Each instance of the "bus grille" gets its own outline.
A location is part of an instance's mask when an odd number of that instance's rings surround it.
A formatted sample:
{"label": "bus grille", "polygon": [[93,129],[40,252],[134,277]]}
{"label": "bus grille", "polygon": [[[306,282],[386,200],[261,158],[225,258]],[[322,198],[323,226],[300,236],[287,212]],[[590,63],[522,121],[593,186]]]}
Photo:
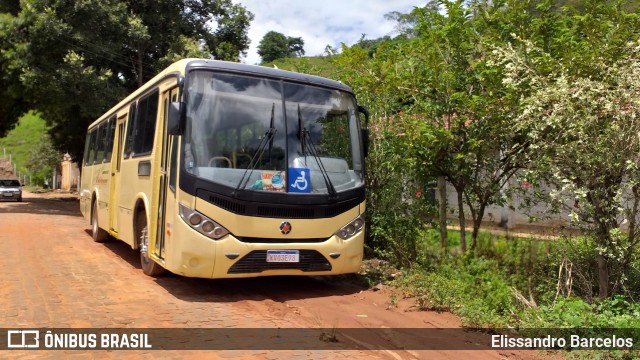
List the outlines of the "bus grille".
{"label": "bus grille", "polygon": [[230,199],[225,198],[218,196],[214,196],[209,196],[209,201],[214,204],[224,209],[238,214],[242,214],[246,212],[246,208],[243,204]]}
{"label": "bus grille", "polygon": [[362,198],[355,198],[336,203],[329,204],[313,205],[270,204],[238,200],[203,190],[199,190],[199,197],[223,209],[239,215],[272,218],[303,219],[328,218],[334,217],[352,209],[357,206],[362,202]]}
{"label": "bus grille", "polygon": [[289,208],[285,207],[263,206],[259,206],[257,210],[257,216],[262,217],[269,217],[273,218],[277,217],[284,218],[313,218],[315,215],[315,210],[312,208]]}
{"label": "bus grille", "polygon": [[331,207],[327,207],[324,209],[324,213],[325,217],[333,217],[343,213],[351,209],[358,204],[355,202],[343,202]]}
{"label": "bus grille", "polygon": [[330,271],[332,267],[328,260],[318,252],[314,250],[299,250],[299,263],[270,263],[266,262],[267,250],[254,250],[237,261],[228,271],[229,274],[253,273],[257,273],[269,270],[292,269],[297,269],[305,272],[320,271]]}
{"label": "bus grille", "polygon": [[246,237],[241,237],[235,236],[239,241],[247,243],[320,243],[328,240],[330,238],[268,238]]}

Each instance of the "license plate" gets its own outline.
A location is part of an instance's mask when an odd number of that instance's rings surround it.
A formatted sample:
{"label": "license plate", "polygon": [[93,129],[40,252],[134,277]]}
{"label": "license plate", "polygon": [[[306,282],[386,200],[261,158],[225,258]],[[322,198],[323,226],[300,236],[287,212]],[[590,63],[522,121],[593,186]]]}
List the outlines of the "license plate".
{"label": "license plate", "polygon": [[268,250],[266,260],[268,262],[292,262],[296,263],[299,262],[299,250]]}
{"label": "license plate", "polygon": [[14,195],[10,193],[4,193],[4,196],[7,197],[11,197]]}

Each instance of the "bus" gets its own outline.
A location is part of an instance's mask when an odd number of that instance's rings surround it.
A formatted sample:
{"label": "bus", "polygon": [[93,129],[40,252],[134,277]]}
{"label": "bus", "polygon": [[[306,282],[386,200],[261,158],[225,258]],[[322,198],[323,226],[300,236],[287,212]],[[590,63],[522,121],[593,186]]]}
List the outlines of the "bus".
{"label": "bus", "polygon": [[358,272],[363,256],[365,219],[365,159],[368,142],[368,111],[358,104],[351,89],[343,83],[324,78],[259,66],[204,59],[184,59],[171,65],[112,108],[88,127],[81,174],[80,201],[81,212],[90,225],[93,240],[99,242],[111,237],[123,241],[139,252],[142,270],[146,275],[155,276],[167,271],[188,277],[223,278],[281,275],[329,275]]}

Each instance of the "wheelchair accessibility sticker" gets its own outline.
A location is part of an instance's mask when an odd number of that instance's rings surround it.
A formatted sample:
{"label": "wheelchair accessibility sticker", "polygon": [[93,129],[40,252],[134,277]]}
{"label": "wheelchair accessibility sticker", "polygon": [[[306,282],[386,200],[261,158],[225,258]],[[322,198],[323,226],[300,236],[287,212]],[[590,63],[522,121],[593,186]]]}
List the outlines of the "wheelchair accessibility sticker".
{"label": "wheelchair accessibility sticker", "polygon": [[288,190],[289,192],[304,193],[310,193],[311,184],[310,183],[310,172],[308,168],[289,168],[289,175]]}

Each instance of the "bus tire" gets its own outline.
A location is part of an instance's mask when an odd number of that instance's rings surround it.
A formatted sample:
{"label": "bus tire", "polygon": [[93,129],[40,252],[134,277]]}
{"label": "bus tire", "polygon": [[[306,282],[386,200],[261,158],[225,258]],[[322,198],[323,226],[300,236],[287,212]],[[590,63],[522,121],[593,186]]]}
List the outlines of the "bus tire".
{"label": "bus tire", "polygon": [[99,227],[97,211],[97,201],[94,201],[93,204],[91,216],[92,237],[95,242],[104,242],[108,237],[108,233]]}
{"label": "bus tire", "polygon": [[155,277],[164,273],[165,269],[148,256],[148,227],[145,212],[140,210],[137,215],[136,228],[136,236],[139,241],[140,261],[142,270],[144,274]]}

